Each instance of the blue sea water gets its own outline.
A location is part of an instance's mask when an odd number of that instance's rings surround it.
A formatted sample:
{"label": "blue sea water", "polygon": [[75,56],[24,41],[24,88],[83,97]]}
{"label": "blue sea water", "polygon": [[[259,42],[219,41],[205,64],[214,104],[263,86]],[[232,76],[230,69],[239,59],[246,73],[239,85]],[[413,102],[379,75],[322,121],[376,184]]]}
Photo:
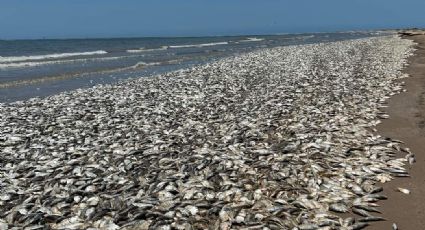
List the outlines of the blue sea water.
{"label": "blue sea water", "polygon": [[130,78],[147,77],[157,74],[211,61],[224,57],[251,51],[260,48],[336,41],[384,35],[380,32],[345,32],[343,33],[322,33],[275,35],[247,36],[200,37],[152,38],[124,38],[102,39],[19,40],[0,40],[0,102],[10,102],[28,99],[34,97],[42,97],[73,89],[90,87],[99,84],[108,84]]}

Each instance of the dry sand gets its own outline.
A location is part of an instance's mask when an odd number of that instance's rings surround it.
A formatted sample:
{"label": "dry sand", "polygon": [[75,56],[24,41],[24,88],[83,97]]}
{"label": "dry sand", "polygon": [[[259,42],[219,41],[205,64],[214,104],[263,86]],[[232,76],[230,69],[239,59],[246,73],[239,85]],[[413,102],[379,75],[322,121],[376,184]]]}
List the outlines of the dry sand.
{"label": "dry sand", "polygon": [[[425,35],[410,35],[403,38],[414,40],[417,44],[415,55],[409,58],[409,65],[405,70],[411,77],[402,80],[406,83],[405,88],[407,91],[390,99],[386,110],[390,116],[390,119],[384,120],[377,128],[380,135],[401,140],[415,153],[417,162],[411,167],[409,166],[411,178],[398,178],[388,183],[384,184],[384,190],[389,199],[381,203],[382,216],[389,220],[388,221],[373,223],[368,229],[391,230],[394,222],[400,230],[425,230]],[[407,195],[395,190],[399,187],[410,189],[411,194]]]}

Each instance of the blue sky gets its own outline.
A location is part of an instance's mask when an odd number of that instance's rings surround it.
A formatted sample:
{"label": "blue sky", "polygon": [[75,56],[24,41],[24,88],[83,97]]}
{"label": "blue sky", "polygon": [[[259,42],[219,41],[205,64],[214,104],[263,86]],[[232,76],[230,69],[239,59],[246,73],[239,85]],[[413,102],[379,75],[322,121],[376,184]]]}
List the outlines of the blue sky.
{"label": "blue sky", "polygon": [[425,0],[290,0],[139,0],[0,0],[0,39],[33,38],[107,37],[150,36],[192,36],[215,35],[257,34],[332,31],[383,28],[412,27],[425,27]]}

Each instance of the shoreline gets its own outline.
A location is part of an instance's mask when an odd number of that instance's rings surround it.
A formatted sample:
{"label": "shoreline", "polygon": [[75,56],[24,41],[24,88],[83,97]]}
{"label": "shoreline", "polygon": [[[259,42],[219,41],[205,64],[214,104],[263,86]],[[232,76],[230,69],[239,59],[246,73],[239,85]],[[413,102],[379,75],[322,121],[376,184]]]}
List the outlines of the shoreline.
{"label": "shoreline", "polygon": [[[395,81],[403,76],[401,71],[412,51],[412,42],[393,36],[328,43],[281,47],[260,50],[197,67],[165,74],[154,78],[133,80],[115,85],[109,85],[0,106],[0,150],[5,154],[0,164],[0,183],[4,183],[0,204],[0,226],[23,227],[30,225],[48,226],[54,229],[80,229],[90,227],[115,229],[146,228],[206,228],[211,227],[226,229],[244,227],[279,229],[316,229],[320,227],[343,227],[359,229],[383,218],[372,212],[376,201],[384,198],[375,182],[406,175],[403,158],[393,155],[400,143],[375,135],[367,129],[379,123],[380,111],[384,99],[401,91],[400,84]],[[336,213],[350,213],[350,210],[363,216],[355,219],[338,217]]]}
{"label": "shoreline", "polygon": [[[409,178],[397,178],[383,185],[384,189],[384,194],[388,196],[388,200],[383,202],[380,210],[387,221],[373,223],[369,229],[390,229],[395,222],[399,229],[422,230],[425,225],[425,200],[423,196],[425,193],[425,157],[424,153],[425,145],[425,131],[424,127],[425,119],[425,34],[410,34],[408,35],[403,35],[402,38],[412,40],[417,43],[414,55],[408,58],[409,65],[402,71],[410,76],[399,81],[405,81],[404,87],[407,91],[392,97],[388,102],[388,107],[383,110],[391,116],[377,126],[378,134],[403,141],[405,143],[404,147],[408,147],[416,155],[416,162],[412,165],[407,164],[410,176]],[[397,191],[398,187],[409,189],[412,193],[407,195]]]}
{"label": "shoreline", "polygon": [[[369,37],[384,36],[388,33],[380,32],[356,32],[350,33],[337,33],[315,34],[310,36],[296,35],[284,35],[278,36],[268,35],[254,39],[250,37],[210,39],[210,38],[166,40],[143,40],[106,42],[101,44],[91,41],[90,46],[86,45],[76,44],[71,41],[55,41],[49,49],[41,44],[22,41],[12,45],[7,46],[7,49],[15,49],[15,53],[7,53],[0,57],[0,102],[9,103],[15,101],[27,100],[34,97],[44,97],[80,88],[86,88],[101,84],[113,84],[130,78],[149,77],[163,73],[216,61],[220,59],[254,51],[259,49],[295,45],[348,40]],[[21,48],[29,46],[47,50],[42,53]],[[94,49],[108,53],[95,55],[75,56],[79,54],[92,54]],[[69,47],[69,50],[62,50],[61,47]]]}

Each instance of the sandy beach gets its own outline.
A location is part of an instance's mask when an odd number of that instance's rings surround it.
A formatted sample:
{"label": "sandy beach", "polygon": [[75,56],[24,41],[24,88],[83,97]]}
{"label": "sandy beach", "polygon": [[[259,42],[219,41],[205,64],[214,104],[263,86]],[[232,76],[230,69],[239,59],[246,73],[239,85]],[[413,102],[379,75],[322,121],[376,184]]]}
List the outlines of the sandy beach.
{"label": "sandy beach", "polygon": [[[260,50],[160,75],[63,93],[48,97],[0,105],[0,171],[0,228],[63,229],[246,229],[361,229],[376,221],[393,218],[379,213],[376,202],[387,198],[381,191],[380,183],[407,176],[405,154],[399,154],[400,142],[382,137],[370,130],[389,115],[381,111],[387,99],[403,90],[400,80],[407,76],[401,72],[412,52],[413,42],[393,35],[384,36],[317,44],[278,47]],[[341,217],[340,213],[357,213],[356,218]]]}
{"label": "sandy beach", "polygon": [[[416,163],[409,167],[410,178],[398,178],[388,183],[384,184],[384,193],[388,196],[388,200],[382,203],[382,215],[389,221],[375,223],[369,228],[379,230],[390,229],[394,222],[400,229],[421,230],[425,228],[425,201],[424,197],[425,191],[425,157],[424,153],[425,149],[425,46],[425,35],[415,35],[409,34],[402,37],[413,40],[417,43],[415,55],[409,58],[409,66],[405,69],[405,73],[409,74],[410,78],[402,79],[405,83],[404,88],[408,91],[391,98],[385,111],[390,115],[389,119],[383,121],[378,127],[378,133],[384,136],[400,140],[416,155]],[[397,191],[398,187],[409,189],[412,193],[407,195]]]}
{"label": "sandy beach", "polygon": [[425,13],[425,0],[391,1],[224,1],[99,1],[19,1],[0,1],[0,58],[0,230],[339,230],[425,230]]}

